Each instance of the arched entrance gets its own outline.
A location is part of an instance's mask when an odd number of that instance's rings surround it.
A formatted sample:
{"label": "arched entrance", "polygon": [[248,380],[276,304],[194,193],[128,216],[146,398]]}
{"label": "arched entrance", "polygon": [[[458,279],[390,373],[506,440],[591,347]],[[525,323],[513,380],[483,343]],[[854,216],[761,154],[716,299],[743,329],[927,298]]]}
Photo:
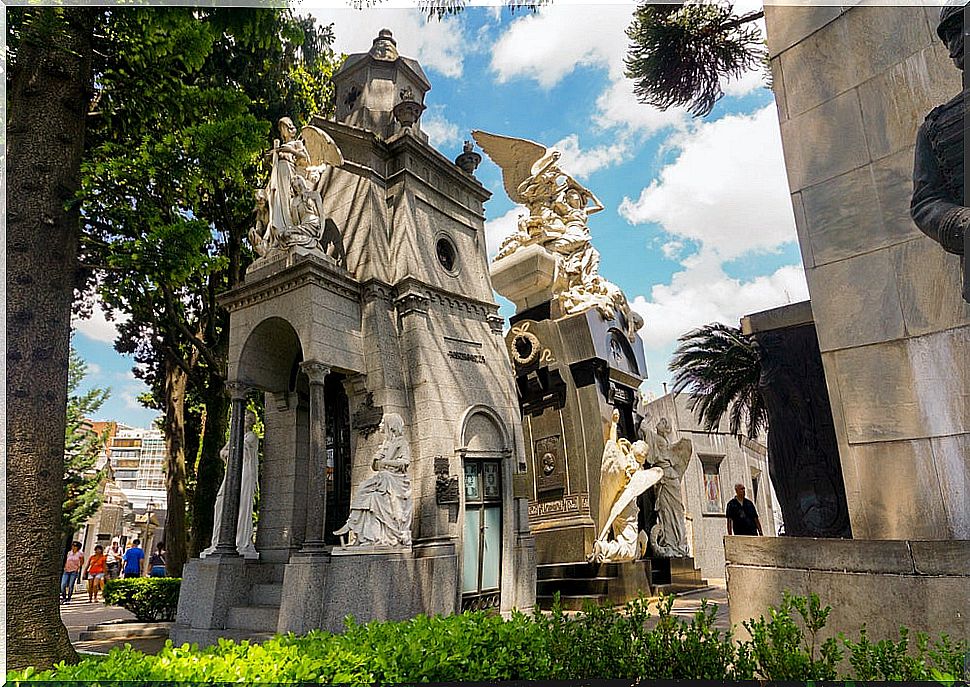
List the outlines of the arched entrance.
{"label": "arched entrance", "polygon": [[500,419],[488,408],[478,407],[470,410],[466,415],[461,435],[464,484],[464,497],[461,583],[462,609],[496,608],[500,607],[503,551],[503,528],[504,462],[509,454],[506,434]]}

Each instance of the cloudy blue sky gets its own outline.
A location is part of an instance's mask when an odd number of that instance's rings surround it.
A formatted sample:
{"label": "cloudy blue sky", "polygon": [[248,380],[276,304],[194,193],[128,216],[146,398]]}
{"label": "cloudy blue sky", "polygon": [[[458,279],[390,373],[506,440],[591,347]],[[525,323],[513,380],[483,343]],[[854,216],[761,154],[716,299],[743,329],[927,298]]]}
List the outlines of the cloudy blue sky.
{"label": "cloudy blue sky", "polygon": [[[421,124],[436,148],[453,160],[474,128],[533,140],[562,151],[561,167],[587,185],[607,208],[589,219],[594,243],[601,254],[600,273],[621,287],[646,323],[642,331],[649,374],[644,390],[658,396],[671,375],[666,367],[677,337],[692,328],[715,320],[735,325],[743,315],[807,298],[772,95],[757,72],[724,86],[728,95],[706,119],[695,119],[680,110],[661,111],[636,103],[630,82],[623,77],[626,35],[635,4],[579,3],[557,0],[537,13],[509,11],[498,6],[472,7],[456,17],[428,21],[409,3],[386,0],[379,7],[356,11],[343,4],[300,3],[299,9],[334,27],[338,52],[365,52],[381,27],[393,30],[401,54],[418,59],[432,83]],[[113,388],[100,417],[146,427],[155,414],[140,407],[136,398],[145,388],[130,374],[131,361],[112,352],[112,326],[99,315],[76,325],[75,346],[92,367],[88,382]],[[513,228],[521,210],[504,194],[500,170],[486,158],[476,175],[494,194],[486,206],[489,254]],[[512,305],[499,298],[504,317],[513,313]]]}

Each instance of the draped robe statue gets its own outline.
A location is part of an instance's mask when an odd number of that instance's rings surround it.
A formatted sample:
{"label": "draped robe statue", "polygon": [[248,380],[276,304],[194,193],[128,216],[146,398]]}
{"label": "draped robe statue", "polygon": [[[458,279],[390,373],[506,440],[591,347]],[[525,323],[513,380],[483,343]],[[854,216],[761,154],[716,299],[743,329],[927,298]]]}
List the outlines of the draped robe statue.
{"label": "draped robe statue", "polygon": [[404,432],[403,420],[399,415],[391,413],[383,417],[379,428],[386,436],[372,462],[373,474],[359,485],[350,504],[350,515],[344,526],[333,533],[343,538],[344,546],[390,547],[410,547],[413,506],[410,479],[408,473],[410,462],[410,450]]}
{"label": "draped robe statue", "polygon": [[[246,558],[255,559],[259,557],[253,541],[253,504],[258,481],[258,459],[259,439],[253,431],[256,417],[252,412],[246,411],[245,428],[239,507],[235,541],[237,552]],[[210,547],[201,552],[200,557],[204,557],[214,552],[218,542],[222,519],[222,511],[228,470],[226,472],[216,498]],[[221,450],[220,455],[228,466],[229,443]]]}

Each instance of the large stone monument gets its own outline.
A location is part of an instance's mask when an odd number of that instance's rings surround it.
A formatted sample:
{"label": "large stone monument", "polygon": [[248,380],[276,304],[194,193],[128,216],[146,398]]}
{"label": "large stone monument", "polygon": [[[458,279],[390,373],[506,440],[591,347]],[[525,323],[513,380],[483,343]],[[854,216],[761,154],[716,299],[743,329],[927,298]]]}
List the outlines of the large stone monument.
{"label": "large stone monument", "polygon": [[852,540],[730,537],[725,541],[732,622],[761,614],[787,590],[803,594],[813,590],[834,607],[828,625],[851,634],[865,621],[872,635],[890,635],[900,626],[963,637],[970,633],[970,413],[970,308],[962,297],[960,259],[923,234],[910,217],[917,133],[927,113],[962,92],[961,81],[938,34],[940,6],[795,6],[765,4],[765,21],[786,166],[845,488]]}
{"label": "large stone monument", "polygon": [[[486,153],[502,170],[504,186],[511,199],[527,208],[515,231],[500,247],[490,272],[495,289],[517,305],[506,340],[516,379],[525,438],[525,470],[515,477],[515,495],[528,499],[530,523],[535,536],[541,601],[548,602],[553,591],[574,590],[577,599],[588,591],[618,602],[650,589],[653,583],[671,583],[671,557],[679,560],[685,584],[700,581],[683,547],[650,546],[662,561],[660,578],[641,557],[647,550],[647,533],[652,529],[657,536],[684,530],[681,507],[679,528],[672,521],[658,527],[640,517],[645,493],[663,493],[664,468],[650,469],[651,463],[662,463],[661,442],[638,442],[637,389],[646,375],[642,343],[637,333],[644,322],[630,307],[622,291],[599,274],[599,254],[592,245],[588,217],[604,208],[595,195],[559,167],[560,153],[530,141],[475,130],[472,135]],[[616,580],[604,591],[605,578]],[[657,510],[650,507],[648,517],[657,517]],[[612,566],[592,568],[586,562]],[[673,517],[672,508],[663,517]]]}
{"label": "large stone monument", "polygon": [[[213,553],[187,564],[173,639],[211,643],[221,636],[259,637],[266,633],[341,628],[348,613],[360,620],[408,618],[419,613],[453,613],[465,608],[530,609],[535,600],[535,563],[526,505],[513,497],[513,482],[525,459],[516,394],[489,277],[485,247],[483,204],[490,193],[472,176],[468,150],[456,166],[431,147],[419,121],[430,85],[418,62],[399,55],[392,33],[383,29],[369,52],[351,55],[333,78],[337,103],[336,120],[315,117],[298,131],[286,117],[278,123],[280,135],[266,157],[271,169],[266,186],[256,192],[257,219],[250,238],[259,257],[248,269],[244,283],[221,298],[230,315],[231,434],[220,532]],[[245,435],[242,419],[247,397],[262,393],[265,409],[255,561],[242,558],[236,549],[236,528]]]}

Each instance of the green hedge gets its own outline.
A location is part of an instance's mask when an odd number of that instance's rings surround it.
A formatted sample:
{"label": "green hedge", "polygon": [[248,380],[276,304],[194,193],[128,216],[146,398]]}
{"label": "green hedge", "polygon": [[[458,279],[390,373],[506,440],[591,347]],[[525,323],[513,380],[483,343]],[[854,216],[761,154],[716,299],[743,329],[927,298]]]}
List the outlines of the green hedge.
{"label": "green hedge", "polygon": [[177,609],[181,579],[161,577],[139,577],[110,580],[106,582],[103,595],[106,604],[119,606],[133,613],[139,621],[148,622],[174,620]]}
{"label": "green hedge", "polygon": [[571,617],[556,609],[551,614],[513,615],[508,621],[482,612],[445,617],[420,617],[404,622],[348,623],[346,633],[336,635],[317,631],[304,636],[279,636],[258,645],[221,640],[218,645],[201,650],[193,646],[174,647],[170,642],[158,655],[144,655],[129,648],[113,650],[106,659],[56,666],[52,671],[8,673],[8,681],[251,682],[291,683],[300,682],[387,684],[410,682],[621,679],[800,680],[837,678],[952,681],[962,674],[967,641],[955,643],[943,636],[931,644],[923,634],[912,647],[904,630],[896,641],[870,642],[864,633],[856,643],[843,638],[820,643],[815,640],[829,613],[814,596],[809,599],[786,596],[784,602],[766,616],[747,625],[753,639],[739,642],[713,626],[716,608],[705,604],[691,620],[672,615],[672,598],[662,599],[656,626],[646,629],[647,603],[640,599],[620,609],[591,606]]}

